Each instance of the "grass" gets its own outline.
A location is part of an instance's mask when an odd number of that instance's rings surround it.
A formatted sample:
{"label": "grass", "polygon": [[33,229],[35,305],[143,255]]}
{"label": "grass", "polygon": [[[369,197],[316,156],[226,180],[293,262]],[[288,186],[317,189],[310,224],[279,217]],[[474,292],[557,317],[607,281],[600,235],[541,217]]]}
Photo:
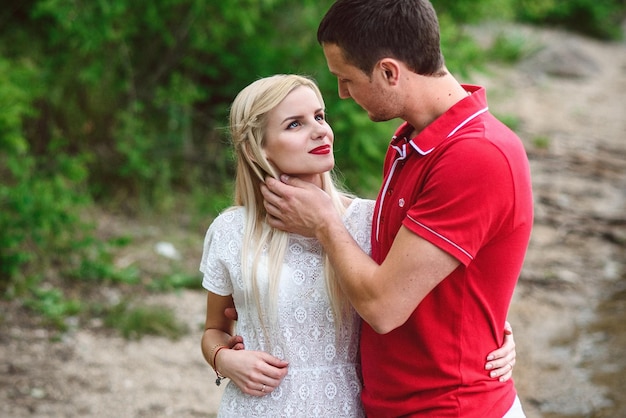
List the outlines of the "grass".
{"label": "grass", "polygon": [[163,336],[175,340],[183,336],[189,331],[187,326],[177,320],[173,311],[168,307],[156,305],[132,306],[128,301],[122,301],[108,310],[105,315],[104,322],[108,327],[118,330],[124,338],[137,340],[147,335],[152,335]]}

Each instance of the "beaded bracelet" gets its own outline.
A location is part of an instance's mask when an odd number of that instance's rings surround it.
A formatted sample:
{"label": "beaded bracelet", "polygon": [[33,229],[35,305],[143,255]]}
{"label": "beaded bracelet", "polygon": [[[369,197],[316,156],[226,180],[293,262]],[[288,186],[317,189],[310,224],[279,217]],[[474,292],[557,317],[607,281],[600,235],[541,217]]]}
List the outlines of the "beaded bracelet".
{"label": "beaded bracelet", "polygon": [[226,378],[225,376],[221,375],[217,368],[216,362],[216,358],[219,351],[223,349],[229,347],[222,345],[217,345],[213,348],[214,352],[214,353],[212,357],[213,361],[213,367],[217,377],[216,376],[215,385],[220,386],[222,380]]}

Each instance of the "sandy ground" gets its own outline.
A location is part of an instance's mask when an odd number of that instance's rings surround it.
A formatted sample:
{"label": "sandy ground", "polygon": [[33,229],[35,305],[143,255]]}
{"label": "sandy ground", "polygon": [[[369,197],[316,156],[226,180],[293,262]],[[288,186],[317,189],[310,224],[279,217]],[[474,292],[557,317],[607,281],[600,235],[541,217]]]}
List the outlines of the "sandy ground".
{"label": "sandy ground", "polygon": [[[536,200],[536,222],[525,267],[509,313],[518,346],[518,361],[515,371],[516,384],[528,417],[577,417],[626,416],[623,352],[626,342],[622,325],[626,315],[626,250],[626,121],[624,110],[626,91],[626,44],[606,44],[559,32],[515,30],[543,47],[539,53],[511,69],[491,67],[489,74],[477,75],[473,82],[487,85],[491,109],[498,116],[515,117],[530,156]],[[172,306],[181,320],[187,323],[191,332],[177,342],[158,337],[145,337],[139,341],[127,341],[95,324],[74,329],[57,342],[50,342],[50,332],[24,320],[24,312],[8,302],[0,302],[5,320],[0,325],[0,417],[211,417],[216,413],[221,393],[214,383],[214,374],[201,357],[199,346],[206,296],[197,290],[150,297],[144,302]],[[157,241],[173,241],[193,269],[200,258],[202,233],[190,238],[188,231],[172,231],[157,223],[143,227],[136,254],[126,254],[124,263],[156,258],[153,249]],[[124,219],[104,216],[102,222],[119,231],[130,226]]]}

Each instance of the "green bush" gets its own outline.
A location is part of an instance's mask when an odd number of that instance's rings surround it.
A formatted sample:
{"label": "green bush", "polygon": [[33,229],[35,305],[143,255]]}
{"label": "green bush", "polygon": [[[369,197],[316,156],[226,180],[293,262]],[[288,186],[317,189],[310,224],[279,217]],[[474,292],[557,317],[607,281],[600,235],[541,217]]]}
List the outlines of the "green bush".
{"label": "green bush", "polygon": [[80,161],[61,153],[57,154],[34,156],[31,151],[32,147],[24,135],[24,125],[36,115],[33,103],[38,94],[36,70],[30,63],[13,62],[0,58],[0,175],[2,179],[0,186],[0,290],[13,293],[25,283],[28,275],[41,273],[57,257],[63,257],[62,253],[75,245],[78,230],[83,228],[76,210],[90,199],[81,192],[80,186],[87,172]]}
{"label": "green bush", "polygon": [[603,39],[622,39],[623,35],[621,24],[626,16],[626,3],[622,0],[521,0],[515,3],[517,18],[523,21],[544,25],[557,25],[573,31]]}
{"label": "green bush", "polygon": [[[23,294],[28,307],[55,320],[83,308],[53,286],[75,282],[125,286],[143,286],[139,270],[115,268],[110,251],[115,242],[99,242],[88,214],[94,203],[113,211],[139,216],[149,210],[158,213],[188,212],[191,219],[207,218],[229,204],[234,172],[226,131],[228,107],[238,91],[257,78],[277,73],[302,73],[316,78],[325,97],[329,120],[334,128],[337,168],[349,190],[372,198],[380,183],[382,155],[398,121],[375,125],[355,103],[338,99],[335,78],[329,73],[315,35],[319,20],[334,0],[236,0],[223,2],[200,0],[122,0],[111,2],[68,0],[22,0],[0,10],[0,290],[7,298]],[[465,23],[480,23],[484,18],[504,20],[517,18],[538,23],[557,23],[605,37],[614,37],[624,16],[624,4],[618,0],[432,0],[442,23],[442,44],[450,70],[463,76],[484,62],[486,55],[464,31]],[[147,285],[152,291],[193,286],[193,277],[174,272]],[[526,47],[513,38],[501,37],[492,53],[504,60],[517,60]]]}
{"label": "green bush", "polygon": [[[176,190],[190,190],[200,181],[216,188],[224,178],[232,175],[232,168],[228,163],[224,137],[218,128],[224,126],[228,107],[237,92],[255,78],[279,72],[297,72],[310,67],[311,57],[321,63],[323,59],[314,40],[314,30],[322,5],[319,1],[241,0],[234,2],[207,2],[203,0],[122,0],[114,2],[84,2],[76,0],[37,0],[24,9],[24,20],[10,29],[21,33],[35,34],[33,53],[41,61],[47,93],[41,106],[51,110],[36,121],[47,131],[59,131],[67,141],[65,148],[89,157],[89,184],[92,195],[100,202],[125,203],[127,210],[137,210],[137,200],[146,204],[141,207],[172,208],[174,200],[171,195]],[[29,138],[42,143],[40,148],[46,148],[45,138]],[[204,170],[188,170],[191,164]],[[291,22],[294,15],[299,24]]]}

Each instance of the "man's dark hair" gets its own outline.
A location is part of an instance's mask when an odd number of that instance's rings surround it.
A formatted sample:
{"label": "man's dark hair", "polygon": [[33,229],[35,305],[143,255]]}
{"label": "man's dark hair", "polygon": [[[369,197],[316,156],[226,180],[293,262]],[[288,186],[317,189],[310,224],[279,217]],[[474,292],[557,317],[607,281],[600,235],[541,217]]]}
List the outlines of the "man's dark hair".
{"label": "man's dark hair", "polygon": [[374,65],[381,59],[387,57],[401,60],[413,71],[422,75],[436,75],[441,74],[444,61],[440,46],[439,24],[436,13],[430,2],[426,0],[338,0],[330,8],[319,25],[317,39],[320,44],[334,44],[341,48],[347,61],[371,76]]}

